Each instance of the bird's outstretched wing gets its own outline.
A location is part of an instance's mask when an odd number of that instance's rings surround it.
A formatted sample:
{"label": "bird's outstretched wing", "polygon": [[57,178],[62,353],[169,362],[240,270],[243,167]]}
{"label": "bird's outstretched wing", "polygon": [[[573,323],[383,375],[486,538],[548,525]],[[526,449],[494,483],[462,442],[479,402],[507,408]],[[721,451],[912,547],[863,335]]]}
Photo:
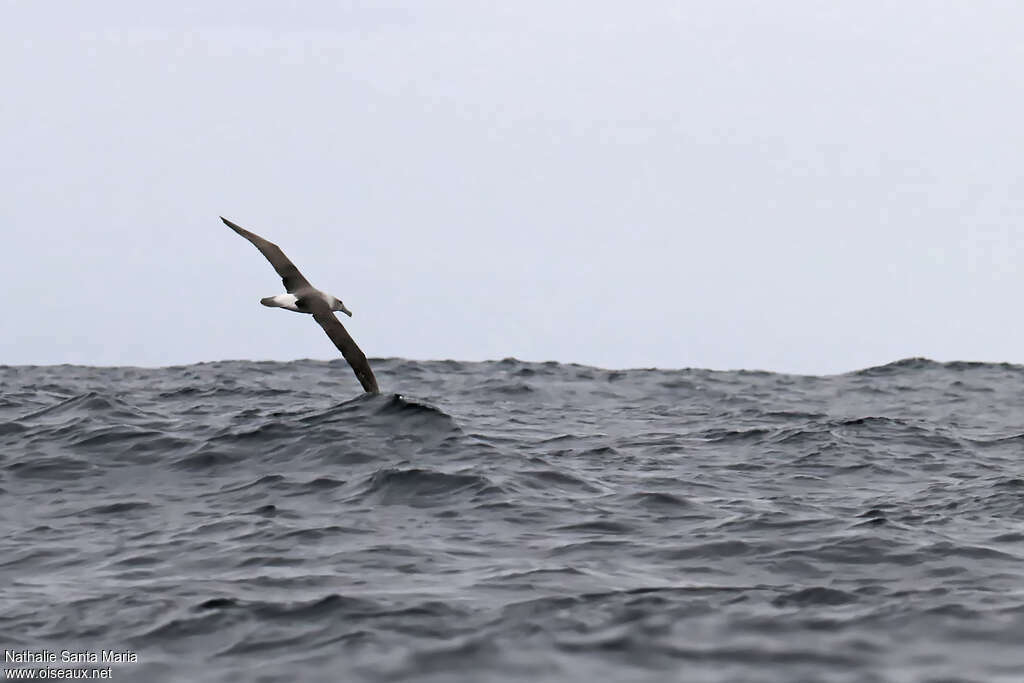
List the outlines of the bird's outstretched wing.
{"label": "bird's outstretched wing", "polygon": [[375,376],[364,354],[338,319],[325,303],[318,301],[313,307],[312,314],[317,323],[322,327],[327,335],[339,350],[354,372],[366,393],[380,393]]}
{"label": "bird's outstretched wing", "polygon": [[302,289],[311,287],[311,285],[277,245],[241,227],[225,218],[221,217],[222,222],[255,245],[271,264],[281,277],[287,292],[292,292]]}

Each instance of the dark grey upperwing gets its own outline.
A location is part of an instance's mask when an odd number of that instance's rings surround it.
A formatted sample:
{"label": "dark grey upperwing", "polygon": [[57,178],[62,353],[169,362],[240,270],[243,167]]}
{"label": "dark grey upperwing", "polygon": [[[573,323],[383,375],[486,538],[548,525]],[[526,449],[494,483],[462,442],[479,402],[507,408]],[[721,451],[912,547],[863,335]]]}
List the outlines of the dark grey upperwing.
{"label": "dark grey upperwing", "polygon": [[277,245],[241,227],[225,218],[221,217],[222,222],[255,245],[271,264],[281,277],[287,292],[292,292],[306,288],[311,288],[310,284],[297,268]]}
{"label": "dark grey upperwing", "polygon": [[321,300],[313,305],[312,315],[335,345],[339,349],[360,382],[365,392],[372,393],[380,393],[376,379],[365,355],[361,350],[335,315]]}

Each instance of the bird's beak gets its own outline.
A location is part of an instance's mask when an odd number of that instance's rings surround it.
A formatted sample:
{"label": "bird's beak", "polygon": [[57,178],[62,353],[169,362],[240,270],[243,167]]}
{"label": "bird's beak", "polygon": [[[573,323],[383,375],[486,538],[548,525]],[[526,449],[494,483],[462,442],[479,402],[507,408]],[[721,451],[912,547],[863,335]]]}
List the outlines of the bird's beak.
{"label": "bird's beak", "polygon": [[340,310],[347,315],[347,316],[352,317],[353,313],[342,304]]}

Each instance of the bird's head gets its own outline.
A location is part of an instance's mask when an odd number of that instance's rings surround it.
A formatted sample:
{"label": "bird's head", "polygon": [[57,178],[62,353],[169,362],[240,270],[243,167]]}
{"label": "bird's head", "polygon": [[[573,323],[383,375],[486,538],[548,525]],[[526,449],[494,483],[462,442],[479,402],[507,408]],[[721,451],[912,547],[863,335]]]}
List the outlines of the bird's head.
{"label": "bird's head", "polygon": [[331,309],[333,311],[339,311],[351,317],[352,317],[352,313],[344,304],[341,300],[335,297],[331,297],[333,298]]}

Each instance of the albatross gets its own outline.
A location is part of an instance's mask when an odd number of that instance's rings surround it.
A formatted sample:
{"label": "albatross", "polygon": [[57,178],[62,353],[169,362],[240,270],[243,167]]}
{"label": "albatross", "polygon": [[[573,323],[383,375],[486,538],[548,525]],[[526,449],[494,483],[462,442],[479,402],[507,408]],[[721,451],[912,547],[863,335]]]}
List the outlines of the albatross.
{"label": "albatross", "polygon": [[314,320],[320,325],[351,367],[366,393],[380,393],[375,376],[364,354],[335,315],[333,311],[340,311],[351,317],[352,313],[338,298],[313,287],[277,245],[245,229],[225,218],[220,218],[226,225],[253,244],[270,263],[281,278],[287,293],[262,298],[259,303],[269,307],[277,307],[296,312],[311,314]]}

